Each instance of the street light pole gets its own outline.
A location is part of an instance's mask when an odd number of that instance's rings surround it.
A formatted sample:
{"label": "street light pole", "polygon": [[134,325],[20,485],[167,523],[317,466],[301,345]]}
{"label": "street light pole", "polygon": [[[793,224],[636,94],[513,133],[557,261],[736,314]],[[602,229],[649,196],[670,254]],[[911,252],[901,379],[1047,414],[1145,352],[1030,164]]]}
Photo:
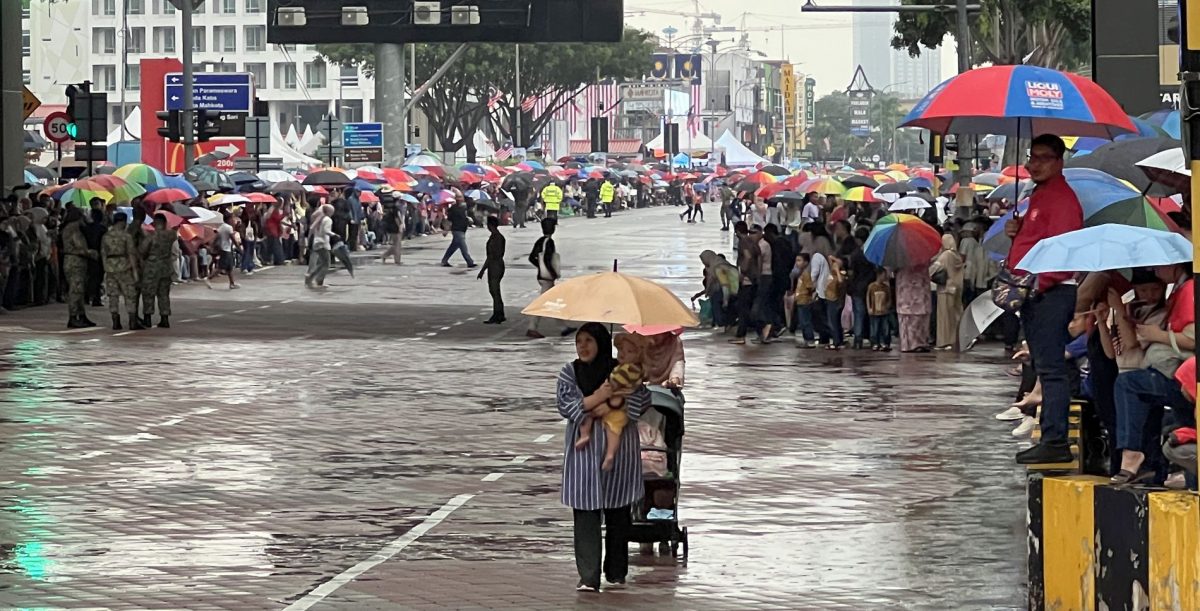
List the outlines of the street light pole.
{"label": "street light pole", "polygon": [[195,118],[194,97],[193,22],[193,15],[194,7],[193,0],[184,0],[178,3],[181,15],[181,28],[183,75],[183,107],[181,115],[181,138],[184,149],[184,170],[190,169],[195,162],[196,157],[194,147],[195,143],[194,130]]}

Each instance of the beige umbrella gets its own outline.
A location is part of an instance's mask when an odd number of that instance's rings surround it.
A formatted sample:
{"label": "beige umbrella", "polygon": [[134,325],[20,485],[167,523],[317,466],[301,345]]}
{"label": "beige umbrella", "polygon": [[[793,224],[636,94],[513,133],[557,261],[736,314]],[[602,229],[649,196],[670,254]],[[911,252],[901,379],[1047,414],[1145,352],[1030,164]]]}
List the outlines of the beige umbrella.
{"label": "beige umbrella", "polygon": [[581,322],[595,322],[616,324],[697,326],[700,322],[696,314],[666,288],[649,280],[616,272],[605,272],[570,279],[563,282],[541,295],[521,312],[527,315]]}

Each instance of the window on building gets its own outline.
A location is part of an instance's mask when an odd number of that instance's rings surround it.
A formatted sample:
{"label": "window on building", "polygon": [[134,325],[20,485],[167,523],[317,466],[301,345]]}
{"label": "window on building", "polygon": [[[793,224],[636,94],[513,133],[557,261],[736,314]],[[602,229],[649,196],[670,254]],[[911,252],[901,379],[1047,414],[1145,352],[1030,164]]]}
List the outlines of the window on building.
{"label": "window on building", "polygon": [[22,57],[29,57],[31,54],[31,33],[27,30],[22,30]]}
{"label": "window on building", "polygon": [[174,15],[177,10],[173,4],[171,4],[171,0],[155,0],[160,4],[162,8],[161,12],[165,15]]}
{"label": "window on building", "polygon": [[28,85],[32,84],[31,70],[25,69],[22,72],[23,85]]}
{"label": "window on building", "polygon": [[266,26],[260,25],[244,26],[245,52],[266,52]]}
{"label": "window on building", "polygon": [[245,0],[245,12],[249,14],[259,14],[265,12],[265,0]]}
{"label": "window on building", "polygon": [[93,28],[93,41],[92,50],[94,54],[114,54],[116,50],[116,30],[113,28]]}
{"label": "window on building", "polygon": [[155,53],[170,54],[176,53],[176,33],[174,27],[155,27],[153,30],[153,47]]}
{"label": "window on building", "polygon": [[98,91],[116,91],[116,66],[112,65],[95,65],[93,68],[93,76],[92,80],[94,89]]}
{"label": "window on building", "polygon": [[243,65],[243,71],[251,74],[255,87],[261,89],[268,88],[267,76],[266,73],[267,69],[265,63],[247,63]]}
{"label": "window on building", "polygon": [[236,14],[237,10],[237,0],[220,0],[219,12],[225,14]]}
{"label": "window on building", "polygon": [[95,15],[112,16],[116,14],[116,0],[92,0],[92,14]]}
{"label": "window on building", "polygon": [[274,78],[277,89],[292,90],[297,89],[297,75],[295,63],[286,62],[288,63],[276,63],[274,67]]}
{"label": "window on building", "polygon": [[193,27],[193,52],[205,52],[207,49],[205,28],[201,26]]}
{"label": "window on building", "polygon": [[126,90],[139,90],[140,86],[141,76],[140,65],[136,64],[126,65],[125,80],[125,84],[124,86]]}
{"label": "window on building", "polygon": [[141,15],[145,14],[145,0],[126,0],[124,5],[126,13],[130,15]]}
{"label": "window on building", "polygon": [[223,52],[232,53],[237,51],[236,34],[236,26],[217,26],[213,28],[213,50],[217,52]]}
{"label": "window on building", "polygon": [[206,12],[207,2],[203,2],[194,8],[193,14],[202,14]]}
{"label": "window on building", "polygon": [[218,63],[214,65],[214,72],[228,73],[232,73],[237,71],[237,66],[233,63]]}
{"label": "window on building", "polygon": [[146,32],[144,27],[137,27],[129,29],[129,35],[127,41],[127,48],[129,53],[140,54],[146,53]]}
{"label": "window on building", "polygon": [[339,103],[339,117],[343,122],[352,123],[363,122],[363,104],[362,100],[344,100]]}
{"label": "window on building", "polygon": [[319,61],[317,62],[310,62],[305,64],[305,80],[308,88],[313,89],[322,89],[326,87],[327,73],[327,67],[325,63]]}

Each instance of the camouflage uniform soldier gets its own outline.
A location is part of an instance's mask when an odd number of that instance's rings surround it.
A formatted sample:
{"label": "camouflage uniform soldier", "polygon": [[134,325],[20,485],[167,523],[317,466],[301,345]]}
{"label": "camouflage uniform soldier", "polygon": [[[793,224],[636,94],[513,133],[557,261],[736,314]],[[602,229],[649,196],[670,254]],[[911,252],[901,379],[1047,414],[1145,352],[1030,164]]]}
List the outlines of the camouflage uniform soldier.
{"label": "camouflage uniform soldier", "polygon": [[157,214],[154,218],[154,232],[143,241],[141,248],[144,263],[142,287],[143,297],[143,325],[149,327],[157,303],[160,316],[158,327],[169,328],[170,304],[170,291],[172,283],[174,259],[172,248],[178,239],[177,231],[167,228],[166,217]]}
{"label": "camouflage uniform soldier", "polygon": [[106,232],[102,240],[101,252],[105,277],[105,284],[113,330],[122,330],[119,300],[123,296],[129,319],[129,329],[134,330],[143,329],[137,315],[137,285],[139,261],[135,248],[131,233],[118,229],[126,223],[126,214],[118,211],[113,217],[114,226],[118,228]]}
{"label": "camouflage uniform soldier", "polygon": [[[148,237],[143,228],[146,217],[145,209],[139,204],[134,204],[132,222],[127,228],[133,240],[133,254],[137,261],[137,267],[140,276],[144,276],[144,267],[142,253],[142,244]],[[133,309],[129,313],[137,318],[138,308],[142,301],[142,281],[134,282]]]}
{"label": "camouflage uniform soldier", "polygon": [[82,232],[83,216],[79,208],[72,207],[67,210],[64,218],[65,224],[62,234],[64,257],[64,273],[68,287],[68,303],[69,315],[68,328],[80,328],[97,326],[87,318],[84,307],[87,275],[88,259],[98,259],[99,255],[96,251],[88,249],[86,240]]}

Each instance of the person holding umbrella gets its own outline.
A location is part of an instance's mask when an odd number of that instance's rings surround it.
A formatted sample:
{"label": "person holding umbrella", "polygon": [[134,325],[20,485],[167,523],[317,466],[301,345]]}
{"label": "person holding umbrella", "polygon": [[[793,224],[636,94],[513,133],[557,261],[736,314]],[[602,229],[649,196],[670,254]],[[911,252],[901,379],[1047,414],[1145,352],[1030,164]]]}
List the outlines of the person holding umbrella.
{"label": "person holding umbrella", "polygon": [[[1034,368],[1043,386],[1041,428],[1042,436],[1038,444],[1017,454],[1017,463],[1024,464],[1071,462],[1073,456],[1067,438],[1070,389],[1066,362],[1062,356],[1070,340],[1068,326],[1074,314],[1077,286],[1071,272],[1038,273],[1034,294],[1020,306],[1020,315]],[[1083,212],[1078,198],[1063,176],[1065,145],[1059,136],[1044,134],[1033,139],[1026,167],[1037,186],[1033,192],[1025,217],[1008,221],[1004,230],[1013,242],[1005,264],[1011,269],[1019,269],[1021,260],[1039,241],[1083,228]]]}

